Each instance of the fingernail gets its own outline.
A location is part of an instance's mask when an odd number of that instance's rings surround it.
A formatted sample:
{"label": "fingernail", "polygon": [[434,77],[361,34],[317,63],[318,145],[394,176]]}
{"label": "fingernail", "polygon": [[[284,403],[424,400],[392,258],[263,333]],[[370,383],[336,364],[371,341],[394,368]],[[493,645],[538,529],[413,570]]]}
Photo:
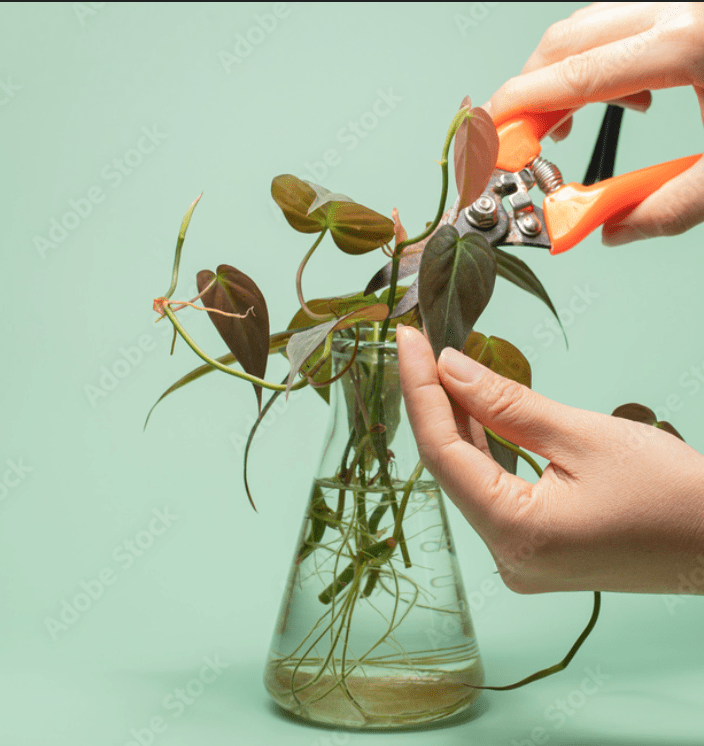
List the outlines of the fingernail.
{"label": "fingernail", "polygon": [[407,331],[408,327],[407,327],[402,324],[397,324],[395,329],[397,344],[401,338],[407,338]]}
{"label": "fingernail", "polygon": [[604,227],[602,234],[602,243],[607,246],[620,246],[631,242],[637,240],[638,236],[637,232],[631,227],[627,225],[618,225],[616,226]]}
{"label": "fingernail", "polygon": [[463,354],[456,350],[451,348],[445,348],[441,353],[439,360],[443,371],[453,378],[461,382],[472,383],[478,380],[485,372],[486,368],[468,356]]}

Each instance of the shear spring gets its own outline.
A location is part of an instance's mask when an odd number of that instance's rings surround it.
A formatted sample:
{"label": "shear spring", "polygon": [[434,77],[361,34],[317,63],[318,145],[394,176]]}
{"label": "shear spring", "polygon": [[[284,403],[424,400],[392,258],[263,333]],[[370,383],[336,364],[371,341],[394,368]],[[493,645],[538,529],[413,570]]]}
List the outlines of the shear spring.
{"label": "shear spring", "polygon": [[564,184],[561,172],[557,166],[538,155],[532,163],[530,167],[535,177],[536,182],[538,186],[547,196]]}

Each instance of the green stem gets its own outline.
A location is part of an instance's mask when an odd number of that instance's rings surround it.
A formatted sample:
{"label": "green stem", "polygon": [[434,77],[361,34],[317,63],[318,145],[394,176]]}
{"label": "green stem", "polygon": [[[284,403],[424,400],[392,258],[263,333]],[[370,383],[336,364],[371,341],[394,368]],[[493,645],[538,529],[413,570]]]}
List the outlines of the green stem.
{"label": "green stem", "polygon": [[442,153],[442,158],[439,164],[442,170],[442,184],[440,204],[437,214],[434,220],[426,230],[418,236],[411,239],[407,239],[396,246],[395,253],[400,254],[401,250],[405,247],[419,242],[431,235],[441,220],[445,210],[448,188],[448,157],[450,145],[457,131],[468,114],[467,109],[460,109],[453,119],[448,130]]}
{"label": "green stem", "polygon": [[304,257],[298,269],[296,277],[296,288],[299,302],[303,311],[313,320],[326,321],[332,318],[332,314],[318,314],[314,312],[307,306],[303,297],[302,288],[302,273],[308,261],[321,242],[327,230],[326,226]]}
{"label": "green stem", "polygon": [[[202,359],[211,366],[228,374],[248,381],[259,386],[276,391],[286,391],[286,385],[272,383],[242,371],[235,370],[223,364],[206,354],[192,339],[185,330],[174,313],[168,306],[164,306],[163,310],[178,332],[191,349]],[[298,390],[308,385],[307,379],[302,379],[291,387],[291,390]]]}
{"label": "green stem", "polygon": [[539,477],[541,477],[543,472],[539,465],[537,463],[529,454],[519,447],[499,436],[488,428],[484,428],[486,434],[490,436],[494,441],[502,445],[526,461],[534,470]]}
{"label": "green stem", "polygon": [[179,268],[182,248],[185,240],[185,235],[193,213],[202,196],[202,192],[192,203],[182,221],[178,236],[172,273],[172,279],[168,290],[164,297],[170,299],[177,286]]}
{"label": "green stem", "polygon": [[406,540],[401,538],[402,522],[409,499],[414,486],[424,469],[422,462],[419,460],[411,475],[404,486],[404,490],[396,518],[393,536],[398,542]]}

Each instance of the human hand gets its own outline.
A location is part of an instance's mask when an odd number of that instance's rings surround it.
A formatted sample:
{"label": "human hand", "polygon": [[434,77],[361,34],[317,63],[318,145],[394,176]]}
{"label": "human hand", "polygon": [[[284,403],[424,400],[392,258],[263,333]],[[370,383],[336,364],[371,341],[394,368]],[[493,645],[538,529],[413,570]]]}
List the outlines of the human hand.
{"label": "human hand", "polygon": [[[497,374],[454,350],[444,349],[436,366],[430,344],[421,333],[410,327],[397,328],[401,387],[422,462],[486,543],[507,586],[520,594],[553,591],[677,592],[680,573],[688,574],[704,553],[704,457],[673,435],[648,425],[562,405]],[[507,472],[491,458],[479,422],[498,435],[551,461],[535,485]]]}
{"label": "human hand", "polygon": [[[596,3],[576,11],[570,18],[550,26],[518,76],[507,81],[484,106],[498,124],[522,112],[577,108],[589,102],[608,101],[645,110],[642,96],[632,95],[649,90],[693,85],[704,118],[704,3]],[[704,220],[704,158],[667,183],[621,220],[603,225],[602,239],[605,244],[613,246],[649,237],[681,234]],[[569,119],[552,134],[560,140],[569,133],[571,123]]]}

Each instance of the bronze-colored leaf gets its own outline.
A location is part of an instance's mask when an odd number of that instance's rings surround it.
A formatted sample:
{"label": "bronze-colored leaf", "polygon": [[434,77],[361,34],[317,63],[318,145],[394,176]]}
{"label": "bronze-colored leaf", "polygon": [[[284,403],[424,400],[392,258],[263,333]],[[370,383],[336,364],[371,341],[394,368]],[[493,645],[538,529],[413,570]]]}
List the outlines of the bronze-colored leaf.
{"label": "bronze-colored leaf", "polygon": [[[410,313],[416,314],[418,307],[418,293],[419,281],[417,277],[412,284],[407,289],[403,296],[397,304],[391,316],[392,319],[400,319]],[[396,323],[404,323],[400,321]]]}
{"label": "bronze-colored leaf", "polygon": [[[310,310],[317,314],[323,315],[328,314],[339,318],[352,311],[378,303],[376,296],[365,296],[360,293],[350,295],[309,300],[306,304]],[[298,309],[288,325],[288,329],[300,329],[313,326],[320,323],[311,319],[302,308]]]}
{"label": "bronze-colored leaf", "polygon": [[623,418],[653,426],[663,430],[673,435],[683,441],[685,440],[678,431],[667,421],[658,421],[654,412],[646,406],[636,403],[629,403],[618,407],[612,412],[612,416]]}
{"label": "bronze-colored leaf", "polygon": [[[499,138],[491,116],[482,108],[476,107],[469,112],[468,116],[461,124],[455,136],[454,145],[454,162],[457,187],[460,198],[458,210],[467,207],[480,197],[487,185],[496,165],[499,148]],[[469,104],[468,96],[463,102],[463,106]]]}
{"label": "bronze-colored leaf", "polygon": [[[420,317],[417,308],[417,297],[413,293],[408,302],[412,301],[412,305],[409,310],[405,310],[405,304],[401,305],[410,288],[406,286],[397,286],[395,296],[394,305],[394,309],[391,316],[395,323],[420,328]],[[379,298],[380,302],[389,305],[389,289],[385,289]],[[398,313],[400,307],[402,313]]]}
{"label": "bronze-colored leaf", "polygon": [[437,231],[424,250],[419,271],[419,304],[424,326],[436,358],[445,346],[461,350],[474,325],[489,301],[493,292],[497,271],[497,262],[493,248],[481,234],[468,233],[460,237],[458,232],[453,226],[445,225]]}
{"label": "bronze-colored leaf", "polygon": [[306,182],[290,174],[285,174],[274,177],[271,187],[272,196],[283,212],[286,219],[295,230],[304,233],[316,233],[322,231],[326,226],[326,219],[325,210],[317,210],[309,216],[308,211],[316,196],[314,189]]}
{"label": "bronze-colored leaf", "polygon": [[[267,306],[263,295],[253,280],[243,273],[230,265],[219,265],[216,274],[209,270],[203,270],[197,274],[197,283],[204,307],[211,309],[208,314],[212,322],[230,350],[246,372],[259,378],[264,378],[269,351],[269,320]],[[254,385],[259,410],[261,409],[262,387]]]}
{"label": "bronze-colored leaf", "polygon": [[531,384],[531,370],[529,362],[521,352],[516,347],[506,340],[493,336],[487,337],[480,332],[472,331],[468,337],[463,350],[465,354],[498,374],[518,382],[530,388]]}
{"label": "bronze-colored leaf", "polygon": [[394,237],[394,225],[391,220],[370,209],[356,203],[344,202],[333,202],[328,205],[326,223],[338,248],[348,254],[361,254],[369,252],[391,242]]}

